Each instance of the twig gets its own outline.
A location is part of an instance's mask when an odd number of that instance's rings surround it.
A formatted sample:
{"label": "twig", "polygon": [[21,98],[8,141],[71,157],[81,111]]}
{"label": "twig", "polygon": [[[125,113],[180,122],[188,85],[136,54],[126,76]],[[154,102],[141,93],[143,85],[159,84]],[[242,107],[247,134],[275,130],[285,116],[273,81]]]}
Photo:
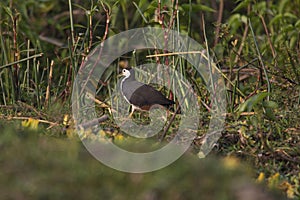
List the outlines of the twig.
{"label": "twig", "polygon": [[44,106],[47,107],[49,103],[50,91],[50,89],[52,81],[52,76],[54,61],[52,60],[50,64],[49,74],[48,79],[48,85],[46,91],[45,101]]}
{"label": "twig", "polygon": [[[87,84],[89,79],[90,79],[91,75],[93,74],[94,70],[99,63],[99,61],[101,58],[102,53],[104,44],[104,42],[106,39],[108,34],[108,30],[110,19],[110,13],[109,9],[107,9],[102,1],[101,0],[101,4],[106,14],[106,23],[105,32],[103,38],[103,40],[100,45],[100,50],[97,59],[94,63],[91,69],[88,74],[88,76],[85,82],[82,87],[82,89],[79,95],[80,96],[82,95]],[[81,66],[79,71],[83,71],[83,67],[85,62],[83,62]]]}
{"label": "twig", "polygon": [[158,0],[157,16],[158,23],[161,24],[163,23],[161,17],[161,0]]}
{"label": "twig", "polygon": [[219,40],[220,26],[222,22],[223,11],[224,7],[224,0],[220,0],[219,10],[218,13],[217,26],[215,32],[215,37],[214,46],[216,46]]}
{"label": "twig", "polygon": [[[20,53],[18,50],[17,37],[17,31],[19,14],[18,13],[12,18],[13,24],[13,43],[14,61],[17,61],[19,59]],[[13,65],[14,70],[13,77],[13,83],[14,91],[12,92],[17,92],[14,94],[15,100],[18,100],[19,98],[19,67],[17,63]]]}
{"label": "twig", "polygon": [[267,38],[269,43],[273,58],[275,61],[276,64],[276,53],[272,43],[268,29],[264,19],[262,15],[260,13],[259,16],[262,22],[264,29],[266,33]]}
{"label": "twig", "polygon": [[44,118],[48,117],[47,116],[47,115],[39,111],[35,108],[32,106],[25,103],[21,101],[16,102],[21,105],[21,106],[31,110],[36,113],[39,117]]}
{"label": "twig", "polygon": [[176,110],[174,114],[170,120],[170,121],[167,126],[164,130],[164,131],[160,138],[160,142],[162,142],[166,135],[166,134],[170,127],[173,122],[174,121],[177,114],[181,108],[180,104],[181,105],[182,105],[184,101],[187,96],[188,92],[186,92],[186,93],[179,104],[179,105]]}
{"label": "twig", "polygon": [[93,39],[93,29],[92,26],[93,26],[92,22],[93,24],[92,19],[92,15],[91,10],[88,15],[89,17],[89,30],[90,28],[89,33],[90,39],[89,37],[90,42],[89,40],[89,45],[87,51],[88,53],[92,47]]}
{"label": "twig", "polygon": [[33,119],[38,121],[42,123],[50,124],[52,126],[59,126],[60,124],[59,123],[47,121],[48,120],[35,119],[31,117],[13,117],[10,119],[22,120],[26,120]]}
{"label": "twig", "polygon": [[12,66],[12,65],[20,63],[31,59],[43,56],[43,53],[39,53],[41,54],[37,54],[23,59],[16,61],[10,63],[5,65],[0,66],[0,70],[1,70],[8,67]]}
{"label": "twig", "polygon": [[[164,139],[166,135],[166,134],[174,120],[175,120],[175,118],[180,108],[180,106],[178,106],[175,112],[170,120],[170,121],[167,126],[164,130],[164,131],[160,138],[160,142],[162,142]],[[182,100],[182,104],[183,103],[183,99],[184,100],[187,94],[185,94],[185,96]]]}
{"label": "twig", "polygon": [[82,124],[80,124],[79,123],[78,128],[82,129],[81,128],[85,129],[92,126],[96,125],[107,120],[108,119],[108,115],[105,115],[101,116],[101,117],[87,122]]}
{"label": "twig", "polygon": [[249,26],[247,22],[245,25],[245,28],[241,42],[241,44],[238,50],[237,55],[235,58],[234,63],[237,63],[240,56],[241,56],[245,41],[247,37],[249,28]]}
{"label": "twig", "polygon": [[[168,32],[170,30],[175,20],[176,14],[177,16],[178,6],[178,0],[176,0],[175,5],[175,7],[172,13],[171,20],[168,27]],[[172,4],[173,2],[175,0],[172,0]]]}

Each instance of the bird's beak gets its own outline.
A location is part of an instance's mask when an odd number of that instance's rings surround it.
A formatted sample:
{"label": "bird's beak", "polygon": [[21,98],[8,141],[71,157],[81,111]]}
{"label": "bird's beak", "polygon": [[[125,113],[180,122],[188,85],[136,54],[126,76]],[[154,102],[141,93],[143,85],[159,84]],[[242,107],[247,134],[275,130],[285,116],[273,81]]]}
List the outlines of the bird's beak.
{"label": "bird's beak", "polygon": [[123,71],[122,69],[121,72],[117,75],[118,78],[124,76],[125,75],[122,71]]}
{"label": "bird's beak", "polygon": [[118,79],[119,77],[123,77],[124,76],[123,72],[122,72],[117,75]]}

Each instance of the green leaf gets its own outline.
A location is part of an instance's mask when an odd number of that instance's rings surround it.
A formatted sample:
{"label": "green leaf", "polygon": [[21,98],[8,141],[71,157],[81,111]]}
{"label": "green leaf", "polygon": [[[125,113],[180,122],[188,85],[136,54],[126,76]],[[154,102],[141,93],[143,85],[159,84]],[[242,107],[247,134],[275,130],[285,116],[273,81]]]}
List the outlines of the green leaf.
{"label": "green leaf", "polygon": [[253,10],[258,13],[262,14],[266,12],[267,6],[266,2],[264,1],[257,3],[253,5]]}
{"label": "green leaf", "polygon": [[253,110],[253,106],[254,108],[257,104],[262,103],[263,99],[268,96],[268,93],[267,92],[263,92],[258,94],[257,94],[253,96],[248,99],[243,103],[239,106],[238,112],[240,113],[245,111],[249,112]]}
{"label": "green leaf", "polygon": [[10,8],[5,6],[4,8],[3,6],[3,8],[8,15],[9,15],[12,20],[13,16],[12,12]]}
{"label": "green leaf", "polygon": [[278,108],[278,104],[276,102],[272,101],[264,101],[263,103],[263,107],[267,108],[271,108],[274,109]]}
{"label": "green leaf", "polygon": [[294,26],[290,24],[289,24],[285,26],[284,26],[282,31],[286,33],[290,33],[290,32],[294,31]]}
{"label": "green leaf", "polygon": [[276,117],[274,113],[273,109],[269,108],[265,108],[265,115],[271,120],[276,120]]}
{"label": "green leaf", "polygon": [[295,23],[295,27],[300,28],[300,20],[299,20]]}
{"label": "green leaf", "polygon": [[228,20],[228,24],[231,29],[231,32],[236,33],[236,32],[238,29],[242,24],[242,23],[245,19],[243,15],[239,14],[233,14]]}
{"label": "green leaf", "polygon": [[242,9],[247,7],[251,1],[252,0],[247,0],[243,1],[237,5],[233,11],[231,12],[236,12]]}
{"label": "green leaf", "polygon": [[[199,4],[192,4],[192,10],[193,12],[198,11],[204,11],[211,12],[215,12],[217,11],[207,6]],[[183,4],[180,6],[184,9],[183,10],[187,12],[189,10],[190,6],[190,4]]]}
{"label": "green leaf", "polygon": [[295,34],[296,35],[292,34],[294,35],[290,37],[289,47],[293,49],[294,48],[296,47],[298,39],[298,36]]}
{"label": "green leaf", "polygon": [[285,8],[287,4],[287,3],[291,3],[289,1],[291,0],[281,0],[278,6],[279,13],[284,13]]}
{"label": "green leaf", "polygon": [[297,19],[299,18],[297,16],[293,14],[288,12],[289,13],[284,13],[284,15],[282,15],[286,18]]}
{"label": "green leaf", "polygon": [[274,24],[278,24],[283,17],[283,15],[281,14],[277,14],[277,16],[276,14],[270,22],[270,25]]}

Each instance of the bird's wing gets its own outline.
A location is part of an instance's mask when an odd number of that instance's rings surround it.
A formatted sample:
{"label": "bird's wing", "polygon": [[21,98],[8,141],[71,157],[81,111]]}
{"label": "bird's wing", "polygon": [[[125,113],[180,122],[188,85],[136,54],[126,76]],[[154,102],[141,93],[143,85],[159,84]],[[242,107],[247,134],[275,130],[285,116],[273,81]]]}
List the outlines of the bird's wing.
{"label": "bird's wing", "polygon": [[171,100],[167,99],[163,94],[155,89],[151,86],[147,85],[144,84],[135,90],[132,94],[130,101],[133,105],[136,105],[140,107],[147,106],[151,105],[158,104],[166,106],[176,103]]}

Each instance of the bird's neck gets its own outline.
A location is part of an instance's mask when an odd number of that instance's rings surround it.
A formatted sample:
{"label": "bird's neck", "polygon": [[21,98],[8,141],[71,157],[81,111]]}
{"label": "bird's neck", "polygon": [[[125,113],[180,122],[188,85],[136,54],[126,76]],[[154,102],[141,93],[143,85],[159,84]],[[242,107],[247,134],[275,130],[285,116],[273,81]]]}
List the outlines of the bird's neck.
{"label": "bird's neck", "polygon": [[136,75],[132,74],[129,76],[124,78],[123,81],[126,81],[124,80],[129,81],[136,81],[135,76]]}

